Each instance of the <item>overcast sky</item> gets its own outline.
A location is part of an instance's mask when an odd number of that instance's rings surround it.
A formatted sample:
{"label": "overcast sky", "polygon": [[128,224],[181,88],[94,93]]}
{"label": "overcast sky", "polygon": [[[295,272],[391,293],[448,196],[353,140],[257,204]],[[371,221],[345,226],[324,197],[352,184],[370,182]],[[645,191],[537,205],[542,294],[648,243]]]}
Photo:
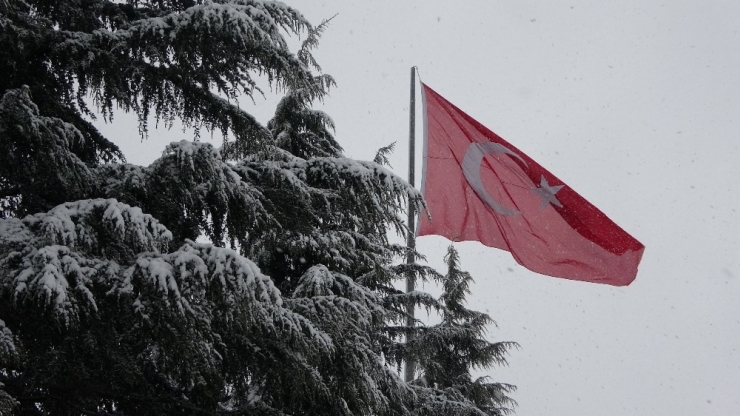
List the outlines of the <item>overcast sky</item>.
{"label": "overcast sky", "polygon": [[[740,415],[740,133],[740,2],[734,1],[365,1],[287,1],[316,23],[337,13],[315,54],[324,70],[335,77],[338,85],[322,107],[337,123],[337,137],[350,158],[372,159],[377,148],[397,141],[392,161],[395,173],[407,177],[409,68],[416,65],[424,82],[545,167],[647,246],[635,283],[623,288],[569,281],[535,274],[517,265],[508,253],[473,243],[456,244],[462,256],[462,266],[475,277],[470,307],[489,313],[500,325],[489,333],[490,340],[516,340],[523,348],[510,354],[510,367],[487,370],[494,380],[517,384],[518,415],[618,416],[627,415]],[[190,137],[178,131],[155,132],[142,144],[131,118],[119,116],[116,124],[104,127],[133,163],[149,164],[169,141]],[[417,245],[433,265],[440,266],[448,241],[431,235],[419,239]],[[275,98],[258,99],[254,113],[265,122],[275,107]]]}

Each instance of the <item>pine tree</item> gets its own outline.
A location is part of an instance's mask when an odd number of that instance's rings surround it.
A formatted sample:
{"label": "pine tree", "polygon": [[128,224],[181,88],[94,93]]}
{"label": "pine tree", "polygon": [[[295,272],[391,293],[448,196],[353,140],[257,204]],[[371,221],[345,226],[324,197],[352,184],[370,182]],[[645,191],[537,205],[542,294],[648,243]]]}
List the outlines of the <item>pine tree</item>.
{"label": "pine tree", "polygon": [[[45,415],[165,415],[172,414],[361,415],[447,414],[427,404],[436,394],[450,394],[448,390],[402,383],[396,369],[413,351],[401,339],[410,330],[401,326],[409,303],[440,309],[440,302],[421,292],[403,294],[393,284],[410,273],[422,280],[439,276],[428,267],[398,264],[408,249],[388,242],[388,232],[406,232],[401,213],[411,203],[422,209],[420,194],[382,165],[383,157],[372,163],[344,158],[329,116],[310,107],[335,84],[310,55],[327,23],[312,26],[298,11],[279,2],[252,0],[129,0],[0,0],[0,277],[0,414]],[[109,123],[117,110],[136,113],[141,136],[147,137],[150,118],[167,127],[177,120],[196,131],[195,139],[168,144],[160,157],[147,167],[129,164],[117,146],[97,131],[91,105]],[[259,75],[283,95],[272,119],[264,126],[238,106],[238,99],[261,94]],[[221,132],[225,140],[218,147],[200,140],[200,131]],[[301,35],[304,41],[296,52],[289,49],[285,34]],[[448,402],[470,406],[469,399],[458,394]]]}
{"label": "pine tree", "polygon": [[422,328],[414,341],[417,357],[421,370],[420,384],[427,388],[432,387],[443,392],[441,395],[437,392],[432,393],[432,399],[424,405],[424,411],[431,413],[460,414],[482,414],[496,416],[510,413],[516,403],[507,395],[516,389],[512,385],[490,382],[487,377],[472,378],[471,369],[487,369],[495,365],[507,365],[506,356],[507,350],[518,345],[511,342],[488,342],[485,337],[486,327],[496,323],[486,314],[468,309],[464,306],[466,295],[470,294],[470,285],[473,280],[469,273],[460,269],[459,253],[450,245],[444,260],[447,266],[447,272],[442,279],[443,292],[440,298],[441,307],[441,322],[436,325]]}

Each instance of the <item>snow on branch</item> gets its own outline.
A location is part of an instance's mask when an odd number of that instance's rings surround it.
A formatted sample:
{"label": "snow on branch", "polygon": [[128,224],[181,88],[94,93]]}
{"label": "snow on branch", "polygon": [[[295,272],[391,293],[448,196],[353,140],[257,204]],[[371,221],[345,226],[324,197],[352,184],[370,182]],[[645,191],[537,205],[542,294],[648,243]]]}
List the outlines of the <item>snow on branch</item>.
{"label": "snow on branch", "polygon": [[[4,321],[0,318],[0,361],[5,363],[15,360],[17,357],[17,350],[15,344],[15,338],[12,333],[10,329],[6,326]],[[2,387],[1,383],[0,387]]]}
{"label": "snow on branch", "polygon": [[[52,206],[70,197],[75,198],[81,196],[92,187],[92,175],[86,164],[72,152],[72,148],[82,145],[85,140],[81,132],[73,125],[58,118],[42,116],[38,107],[32,100],[28,85],[21,88],[7,90],[0,100],[0,147],[6,150],[0,153],[0,176],[5,184],[19,193],[30,193]],[[48,209],[50,205],[42,205],[43,209]],[[27,203],[21,199],[21,204]]]}
{"label": "snow on branch", "polygon": [[[331,319],[338,325],[337,317],[343,317],[347,320],[342,325],[364,326],[379,322],[384,317],[385,311],[381,305],[381,299],[366,287],[358,284],[350,278],[340,273],[331,272],[325,265],[316,265],[307,270],[300,279],[292,297],[294,299],[303,299],[302,306],[306,307],[308,303],[314,303],[311,309],[315,319],[322,320]],[[315,318],[319,314],[324,315],[323,318]],[[335,313],[329,312],[334,309]]]}
{"label": "snow on branch", "polygon": [[0,292],[11,293],[11,299],[21,305],[29,303],[48,309],[58,322],[65,326],[76,324],[82,316],[94,313],[98,307],[92,288],[96,282],[105,285],[116,279],[119,268],[116,261],[131,261],[135,253],[146,251],[156,252],[166,249],[172,234],[151,216],[143,213],[140,209],[112,200],[95,199],[78,201],[62,204],[45,213],[28,216],[22,220],[14,219],[0,219]]}
{"label": "snow on branch", "polygon": [[422,200],[420,192],[413,188],[405,181],[384,167],[374,162],[358,161],[347,158],[314,158],[306,161],[304,166],[295,166],[304,169],[308,183],[339,182],[343,187],[343,191],[349,194],[348,200],[358,200],[358,208],[369,203],[375,213],[381,213],[388,220],[392,220],[393,224],[404,230],[403,221],[395,215],[403,205],[405,200],[420,206]]}
{"label": "snow on branch", "polygon": [[67,247],[56,245],[51,245],[35,250],[29,255],[24,258],[23,265],[13,279],[13,283],[15,287],[14,300],[22,304],[29,302],[51,310],[53,316],[66,326],[77,323],[86,310],[97,311],[98,307],[91,291],[92,281],[97,272],[96,267],[102,262],[91,259],[87,259],[72,251]]}
{"label": "snow on branch", "polygon": [[22,221],[30,228],[36,230],[43,239],[43,244],[58,244],[87,249],[92,249],[99,247],[101,226],[122,242],[129,244],[134,252],[147,251],[164,251],[173,235],[151,215],[143,213],[140,208],[121,203],[113,199],[92,199],[65,203],[54,208],[49,212],[27,217]]}
{"label": "snow on branch", "polygon": [[117,26],[115,30],[106,27],[87,32],[60,29],[53,39],[52,65],[61,76],[77,80],[72,96],[90,95],[107,118],[111,118],[114,102],[126,111],[134,110],[139,117],[141,134],[146,135],[148,117],[151,110],[169,126],[174,118],[180,118],[187,126],[233,133],[240,142],[263,141],[269,137],[248,114],[240,110],[236,101],[242,93],[250,97],[263,91],[257,86],[256,76],[265,76],[272,87],[279,91],[306,89],[314,99],[322,97],[333,80],[327,76],[314,76],[308,63],[315,60],[306,58],[307,51],[301,51],[301,57],[290,51],[284,35],[307,33],[309,37],[316,36],[313,26],[298,12],[280,2],[240,1],[199,3],[183,10],[172,11],[161,16],[143,17]]}
{"label": "snow on branch", "polygon": [[[374,222],[374,226],[383,227],[389,223],[400,232],[405,231],[406,227],[404,220],[398,216],[408,201],[419,208],[424,207],[421,194],[402,179],[384,167],[374,162],[359,161],[341,157],[321,157],[305,160],[298,158],[285,162],[243,162],[239,164],[250,171],[263,172],[268,178],[279,178],[303,194],[313,194],[315,198],[322,200],[326,207],[332,207],[332,213],[337,217],[332,221],[353,222],[352,218],[366,218],[366,225]],[[365,230],[385,233],[385,229]],[[341,190],[341,198],[337,198],[338,190]]]}
{"label": "snow on branch", "polygon": [[385,358],[368,337],[369,333],[384,326],[387,312],[383,307],[381,298],[376,294],[345,275],[331,271],[325,266],[320,264],[311,267],[301,276],[291,298],[285,302],[291,309],[307,317],[320,328],[332,336],[337,346],[337,352],[327,364],[326,372],[337,375],[329,378],[332,387],[340,397],[347,398],[343,405],[355,409],[363,409],[392,414],[392,403],[396,404],[410,398],[410,391],[387,364]]}
{"label": "snow on branch", "polygon": [[208,143],[181,141],[168,145],[161,158],[154,162],[147,170],[148,191],[156,193],[168,200],[151,206],[149,211],[166,221],[168,217],[178,218],[185,213],[193,223],[190,229],[174,229],[179,239],[186,238],[195,239],[202,230],[216,245],[222,245],[225,239],[242,241],[252,228],[275,221],[267,213],[262,202],[262,195],[259,188],[241,176],[238,169],[223,161],[218,150]]}
{"label": "snow on branch", "polygon": [[227,328],[240,328],[262,333],[281,334],[288,339],[304,342],[310,341],[319,345],[325,350],[331,350],[333,346],[331,339],[312,325],[307,319],[284,308],[281,294],[270,278],[264,275],[254,263],[229,249],[189,241],[176,252],[161,255],[154,253],[139,256],[134,265],[125,271],[119,285],[113,290],[118,293],[135,295],[132,305],[138,317],[152,325],[157,324],[157,319],[183,319],[202,323],[209,326],[218,321]]}

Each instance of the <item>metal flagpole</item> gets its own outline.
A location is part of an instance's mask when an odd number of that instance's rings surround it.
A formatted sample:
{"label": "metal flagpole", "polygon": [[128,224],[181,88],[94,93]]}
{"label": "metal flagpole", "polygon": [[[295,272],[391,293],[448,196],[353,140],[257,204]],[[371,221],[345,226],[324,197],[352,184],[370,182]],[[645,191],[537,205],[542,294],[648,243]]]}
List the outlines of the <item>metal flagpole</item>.
{"label": "metal flagpole", "polygon": [[[413,188],[415,185],[415,73],[416,67],[411,67],[410,99],[409,116],[409,183]],[[409,199],[408,209],[407,256],[407,264],[413,264],[415,261],[414,255],[415,245],[415,211],[414,206]],[[415,364],[412,360],[407,360],[405,371],[405,381],[410,383],[414,378],[415,368]],[[414,328],[414,305],[410,304],[407,309],[408,315],[406,324],[408,328]],[[406,283],[406,293],[411,292],[415,290],[415,281],[413,275],[408,273]],[[413,338],[410,333],[406,338],[407,343]]]}

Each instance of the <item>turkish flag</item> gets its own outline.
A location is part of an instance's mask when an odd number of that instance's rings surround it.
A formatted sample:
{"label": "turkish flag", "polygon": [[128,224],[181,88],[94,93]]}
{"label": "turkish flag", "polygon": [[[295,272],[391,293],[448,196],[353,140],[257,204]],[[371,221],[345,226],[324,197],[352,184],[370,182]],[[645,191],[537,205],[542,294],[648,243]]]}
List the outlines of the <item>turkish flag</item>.
{"label": "turkish flag", "polygon": [[431,217],[421,214],[417,235],[441,235],[453,241],[478,241],[485,245],[509,251],[519,264],[537,273],[574,280],[622,286],[629,285],[634,279],[645,247],[577,193],[526,155],[449,102],[426,85],[422,84],[425,113],[425,147],[422,190]]}

